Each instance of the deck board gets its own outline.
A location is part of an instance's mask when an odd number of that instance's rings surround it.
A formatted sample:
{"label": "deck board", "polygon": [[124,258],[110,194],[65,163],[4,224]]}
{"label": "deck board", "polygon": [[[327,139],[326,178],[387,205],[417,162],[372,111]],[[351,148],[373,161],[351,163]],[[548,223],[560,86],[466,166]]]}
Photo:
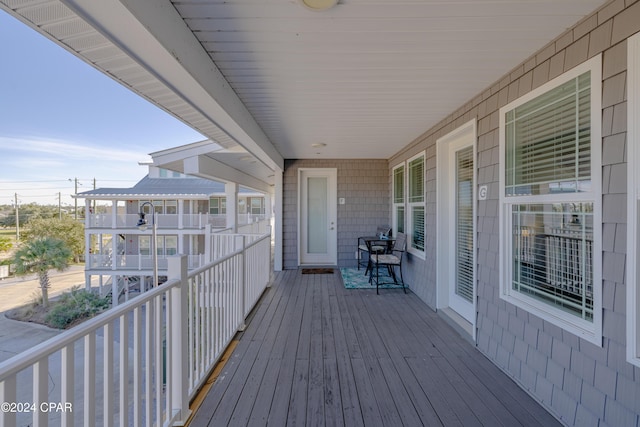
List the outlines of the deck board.
{"label": "deck board", "polygon": [[374,290],[345,290],[339,274],[302,274],[294,269],[273,274],[273,282],[252,314],[248,328],[239,335],[239,342],[216,382],[191,421],[191,426],[221,425],[324,426],[444,425],[449,426],[495,425],[500,426],[552,426],[560,424],[543,408],[413,294],[395,290],[384,290],[377,296]]}

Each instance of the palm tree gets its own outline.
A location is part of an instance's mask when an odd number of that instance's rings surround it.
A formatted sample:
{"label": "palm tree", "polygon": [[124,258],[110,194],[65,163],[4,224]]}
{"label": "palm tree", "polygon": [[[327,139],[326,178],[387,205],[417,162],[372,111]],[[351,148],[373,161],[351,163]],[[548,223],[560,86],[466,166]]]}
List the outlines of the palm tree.
{"label": "palm tree", "polygon": [[62,271],[68,267],[69,260],[72,255],[71,251],[62,240],[49,237],[44,237],[31,240],[22,245],[16,252],[14,256],[14,262],[16,266],[16,275],[24,275],[34,273],[38,275],[40,285],[42,293],[42,303],[43,307],[48,307],[49,270],[54,269]]}

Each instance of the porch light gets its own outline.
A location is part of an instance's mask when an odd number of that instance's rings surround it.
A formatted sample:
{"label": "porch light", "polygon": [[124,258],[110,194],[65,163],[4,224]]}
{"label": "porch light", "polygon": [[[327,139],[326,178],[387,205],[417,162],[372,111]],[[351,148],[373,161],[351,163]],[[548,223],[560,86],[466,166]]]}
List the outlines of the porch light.
{"label": "porch light", "polygon": [[140,207],[141,211],[139,213],[139,219],[137,223],[137,226],[140,231],[147,231],[148,223],[145,217],[145,214],[143,210],[145,205],[149,205],[151,207],[152,217],[152,239],[151,243],[150,248],[152,252],[153,262],[153,278],[152,287],[158,286],[158,256],[156,246],[156,241],[157,229],[155,208],[151,202],[144,202]]}
{"label": "porch light", "polygon": [[301,4],[307,8],[311,10],[318,11],[324,11],[329,9],[335,6],[338,2],[338,0],[300,0]]}

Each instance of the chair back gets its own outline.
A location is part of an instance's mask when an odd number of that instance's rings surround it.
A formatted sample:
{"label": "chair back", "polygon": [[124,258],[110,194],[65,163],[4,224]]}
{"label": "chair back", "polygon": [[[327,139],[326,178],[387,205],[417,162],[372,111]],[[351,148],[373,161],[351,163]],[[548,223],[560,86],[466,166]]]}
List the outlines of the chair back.
{"label": "chair back", "polygon": [[406,249],[406,235],[403,233],[399,232],[396,237],[392,251],[397,252],[404,252]]}

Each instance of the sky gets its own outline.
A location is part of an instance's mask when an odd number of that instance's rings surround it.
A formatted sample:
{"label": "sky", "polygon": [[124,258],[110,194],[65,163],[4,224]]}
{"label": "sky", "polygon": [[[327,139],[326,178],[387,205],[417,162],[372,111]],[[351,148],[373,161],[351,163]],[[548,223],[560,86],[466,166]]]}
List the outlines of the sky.
{"label": "sky", "polygon": [[130,187],[147,174],[147,167],[138,165],[140,161],[150,160],[149,153],[206,139],[202,135],[76,57],[0,9],[0,205],[14,204],[16,192],[19,203],[57,204],[61,193],[62,205],[73,205],[76,178],[79,192],[93,189],[94,181],[97,187]]}

